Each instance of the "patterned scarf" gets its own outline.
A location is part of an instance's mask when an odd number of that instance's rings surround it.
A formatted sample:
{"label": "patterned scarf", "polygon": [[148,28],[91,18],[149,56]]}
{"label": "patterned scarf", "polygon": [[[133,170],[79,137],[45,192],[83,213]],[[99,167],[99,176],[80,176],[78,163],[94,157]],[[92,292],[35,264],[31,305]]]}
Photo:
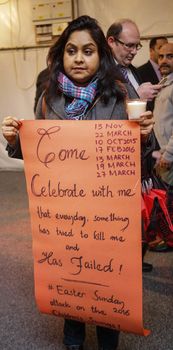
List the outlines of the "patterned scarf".
{"label": "patterned scarf", "polygon": [[58,76],[58,88],[67,96],[73,98],[72,102],[65,106],[65,109],[68,119],[80,119],[84,116],[87,109],[92,103],[95,98],[97,90],[97,83],[98,79],[96,79],[89,84],[85,87],[81,87],[74,85],[74,83],[66,76],[62,73],[60,72]]}

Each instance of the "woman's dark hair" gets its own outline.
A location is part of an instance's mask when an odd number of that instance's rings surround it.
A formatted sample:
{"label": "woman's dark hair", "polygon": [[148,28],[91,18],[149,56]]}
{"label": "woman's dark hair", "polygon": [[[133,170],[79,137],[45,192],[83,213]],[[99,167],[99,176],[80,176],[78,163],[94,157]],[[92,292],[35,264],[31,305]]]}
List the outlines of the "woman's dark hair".
{"label": "woman's dark hair", "polygon": [[46,95],[48,99],[56,95],[57,95],[57,79],[59,71],[64,73],[63,60],[65,46],[68,40],[70,35],[75,31],[88,30],[92,38],[96,43],[98,47],[98,51],[100,60],[100,65],[99,69],[97,73],[98,81],[98,93],[106,104],[111,96],[117,96],[118,99],[122,99],[124,96],[124,92],[121,87],[121,85],[115,83],[117,80],[120,81],[121,77],[118,72],[110,49],[103,32],[96,19],[90,17],[85,14],[70,22],[59,38],[51,48],[50,51],[50,62],[51,60],[50,69],[50,80]]}

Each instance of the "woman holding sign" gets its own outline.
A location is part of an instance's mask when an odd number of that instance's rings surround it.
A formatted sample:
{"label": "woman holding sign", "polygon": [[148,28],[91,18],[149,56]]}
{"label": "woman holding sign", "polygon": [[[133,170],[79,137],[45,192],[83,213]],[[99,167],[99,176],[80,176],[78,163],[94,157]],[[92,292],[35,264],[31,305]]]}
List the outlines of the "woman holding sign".
{"label": "woman holding sign", "polygon": [[[128,119],[125,100],[127,95],[131,98],[137,97],[130,87],[126,86],[121,82],[108,45],[104,35],[96,20],[88,16],[81,16],[70,23],[52,48],[51,53],[50,76],[49,86],[39,99],[36,111],[36,119],[93,120],[118,120]],[[69,350],[82,350],[85,337],[85,327],[84,323],[78,321],[66,319],[64,327],[64,343]],[[18,130],[23,122],[13,117],[6,117],[3,122],[2,132],[8,143],[7,148],[10,156],[15,157],[22,158],[18,135]],[[113,350],[117,348],[118,344],[119,332],[118,330],[97,326],[97,330],[98,346],[100,350]],[[153,137],[152,139],[153,117],[150,112],[144,112],[139,121],[141,129],[142,147],[143,151],[152,149]]]}

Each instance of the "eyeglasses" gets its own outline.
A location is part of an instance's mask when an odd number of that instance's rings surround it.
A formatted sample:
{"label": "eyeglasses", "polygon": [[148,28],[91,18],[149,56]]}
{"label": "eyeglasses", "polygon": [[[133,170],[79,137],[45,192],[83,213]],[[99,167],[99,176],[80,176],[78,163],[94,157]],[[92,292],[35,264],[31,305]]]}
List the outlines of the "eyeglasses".
{"label": "eyeglasses", "polygon": [[131,43],[127,43],[127,44],[116,38],[114,38],[115,40],[116,41],[122,45],[128,50],[129,50],[129,51],[134,49],[139,50],[142,48],[142,44],[141,43],[135,44]]}

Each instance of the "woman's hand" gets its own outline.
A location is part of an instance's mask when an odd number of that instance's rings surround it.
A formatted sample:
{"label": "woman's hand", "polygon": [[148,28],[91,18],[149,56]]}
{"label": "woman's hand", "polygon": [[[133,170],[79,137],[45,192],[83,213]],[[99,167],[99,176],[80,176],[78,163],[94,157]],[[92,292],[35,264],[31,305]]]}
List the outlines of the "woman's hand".
{"label": "woman's hand", "polygon": [[171,168],[172,164],[173,163],[167,160],[162,156],[161,157],[159,161],[158,166],[159,167],[162,169],[169,170]]}
{"label": "woman's hand", "polygon": [[8,117],[5,117],[2,123],[2,133],[4,137],[10,145],[14,146],[16,142],[18,133],[20,128],[22,124],[21,120],[18,120],[18,119],[11,116],[6,116]]}
{"label": "woman's hand", "polygon": [[141,139],[145,142],[147,140],[148,136],[152,131],[154,123],[154,119],[153,115],[151,111],[147,111],[141,115],[139,120],[138,122],[140,126]]}

